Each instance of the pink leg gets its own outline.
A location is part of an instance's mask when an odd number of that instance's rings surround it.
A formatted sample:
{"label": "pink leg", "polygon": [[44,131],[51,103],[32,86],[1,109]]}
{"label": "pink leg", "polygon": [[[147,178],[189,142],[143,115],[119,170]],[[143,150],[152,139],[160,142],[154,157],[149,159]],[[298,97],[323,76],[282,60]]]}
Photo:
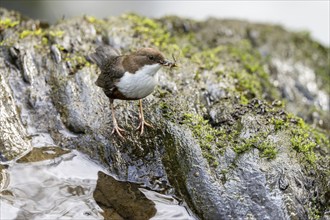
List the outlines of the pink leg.
{"label": "pink leg", "polygon": [[148,126],[149,127],[154,128],[153,126],[145,121],[144,117],[142,104],[142,100],[140,98],[139,103],[139,118],[140,122],[139,125],[136,130],[140,130],[140,135],[142,135],[144,131],[144,126]]}

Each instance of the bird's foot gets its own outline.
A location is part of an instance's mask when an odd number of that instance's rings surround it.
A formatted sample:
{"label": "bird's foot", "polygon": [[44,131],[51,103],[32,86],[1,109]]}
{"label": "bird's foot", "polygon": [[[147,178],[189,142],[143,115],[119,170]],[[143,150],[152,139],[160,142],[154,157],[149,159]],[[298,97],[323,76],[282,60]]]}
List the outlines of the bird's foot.
{"label": "bird's foot", "polygon": [[115,123],[112,131],[111,134],[117,133],[117,134],[119,137],[124,139],[124,135],[123,137],[122,132],[125,132],[125,130],[121,128],[116,124]]}
{"label": "bird's foot", "polygon": [[151,124],[147,123],[144,119],[141,120],[140,118],[140,122],[139,125],[136,129],[136,130],[140,130],[140,135],[142,135],[144,131],[144,126],[150,127],[154,129],[154,128]]}

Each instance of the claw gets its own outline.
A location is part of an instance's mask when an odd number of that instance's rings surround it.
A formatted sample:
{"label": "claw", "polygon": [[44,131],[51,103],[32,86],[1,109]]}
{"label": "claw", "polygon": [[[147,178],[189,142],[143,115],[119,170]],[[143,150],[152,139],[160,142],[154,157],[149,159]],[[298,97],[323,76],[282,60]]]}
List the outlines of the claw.
{"label": "claw", "polygon": [[140,135],[142,135],[144,131],[144,126],[150,127],[154,129],[154,128],[151,124],[147,123],[143,118],[143,121],[140,117],[140,122],[138,128],[137,126],[136,130],[140,130]]}
{"label": "claw", "polygon": [[112,113],[113,129],[111,133],[112,134],[113,134],[117,133],[119,137],[125,139],[123,135],[122,136],[122,132],[125,132],[125,130],[119,127],[115,116],[115,112],[114,108],[113,101],[114,100],[110,99],[110,106]]}
{"label": "claw", "polygon": [[114,127],[111,133],[112,134],[118,133],[117,134],[118,136],[124,139],[124,137],[121,132],[125,132],[125,130],[121,128],[117,125],[114,124]]}

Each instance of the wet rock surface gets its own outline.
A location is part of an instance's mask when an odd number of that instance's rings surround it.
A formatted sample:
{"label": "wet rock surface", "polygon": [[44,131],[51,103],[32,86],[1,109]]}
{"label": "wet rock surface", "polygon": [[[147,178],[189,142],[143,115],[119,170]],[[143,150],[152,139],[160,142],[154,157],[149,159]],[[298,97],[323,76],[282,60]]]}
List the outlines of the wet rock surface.
{"label": "wet rock surface", "polygon": [[[60,21],[55,25],[47,27],[38,21],[23,18],[18,14],[0,8],[0,38],[1,42],[0,71],[0,138],[1,162],[9,165],[0,167],[3,172],[16,164],[15,160],[26,154],[33,147],[57,147],[81,151],[104,166],[106,170],[119,180],[142,184],[146,187],[163,194],[175,195],[185,203],[199,219],[309,219],[329,217],[329,121],[329,66],[326,55],[329,49],[311,40],[307,33],[291,33],[280,27],[246,22],[212,19],[202,22],[173,17],[154,20],[130,14],[99,20],[89,16]],[[180,68],[161,70],[159,86],[153,94],[144,99],[145,117],[156,129],[147,129],[142,137],[134,130],[138,124],[138,107],[135,101],[116,101],[116,116],[121,126],[126,129],[125,140],[111,135],[111,114],[108,100],[101,89],[95,85],[99,70],[84,58],[101,44],[109,44],[125,52],[146,46],[158,47],[169,59],[173,53]]]}

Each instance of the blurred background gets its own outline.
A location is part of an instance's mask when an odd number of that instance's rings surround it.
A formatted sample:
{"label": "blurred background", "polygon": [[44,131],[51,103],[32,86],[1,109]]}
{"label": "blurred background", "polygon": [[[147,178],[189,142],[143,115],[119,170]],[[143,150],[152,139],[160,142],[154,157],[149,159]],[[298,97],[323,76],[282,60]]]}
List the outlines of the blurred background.
{"label": "blurred background", "polygon": [[172,0],[168,1],[112,1],[72,0],[68,1],[54,0],[1,0],[1,7],[17,10],[29,17],[52,23],[59,19],[83,15],[91,15],[100,18],[111,16],[116,16],[126,12],[133,12],[142,15],[152,17],[161,17],[167,15],[175,15],[198,19],[205,19],[209,17],[213,17],[229,19],[242,19],[256,22],[280,24],[290,30],[310,32],[312,37],[326,46],[330,45],[329,23],[330,19],[329,10],[330,12],[330,0],[315,1],[313,0],[307,1],[241,1],[186,1],[180,0],[176,1]]}

